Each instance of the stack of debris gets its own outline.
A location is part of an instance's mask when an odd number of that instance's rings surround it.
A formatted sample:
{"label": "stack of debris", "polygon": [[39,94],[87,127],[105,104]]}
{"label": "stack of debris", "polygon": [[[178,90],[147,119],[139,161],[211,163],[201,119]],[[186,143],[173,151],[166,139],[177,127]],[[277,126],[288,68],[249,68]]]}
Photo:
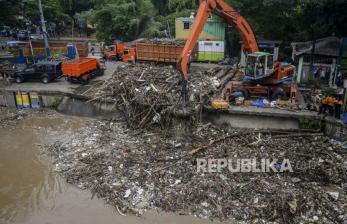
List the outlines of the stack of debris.
{"label": "stack of debris", "polygon": [[[130,127],[135,128],[141,128],[148,127],[152,124],[157,124],[164,125],[170,123],[172,117],[171,114],[173,107],[180,107],[179,100],[181,97],[181,86],[179,83],[181,76],[178,71],[172,66],[157,66],[145,64],[138,64],[136,65],[129,65],[121,66],[114,74],[112,78],[94,86],[88,91],[89,96],[94,102],[95,100],[114,102],[125,117]],[[208,75],[201,72],[191,74],[189,84],[189,95],[191,103],[191,107],[196,109],[203,104],[205,99],[207,99],[216,92],[217,88],[214,84],[214,80],[212,74]]]}
{"label": "stack of debris", "polygon": [[300,92],[302,95],[304,99],[305,104],[303,109],[308,109],[306,110],[314,111],[318,112],[321,104],[321,101],[323,97],[322,90],[320,89],[316,89],[300,88]]}
{"label": "stack of debris", "polygon": [[244,73],[243,73],[238,69],[234,66],[217,66],[219,67],[215,67],[208,70],[207,71],[206,73],[214,77],[215,82],[215,86],[222,90],[228,82],[233,81],[241,81],[244,77]]}
{"label": "stack of debris", "polygon": [[[115,207],[121,215],[129,211],[140,215],[147,209],[158,208],[165,211],[194,215],[204,218],[218,218],[224,220],[236,220],[236,222],[255,223],[343,223],[347,221],[346,194],[347,187],[346,164],[347,156],[344,149],[333,143],[326,137],[319,133],[295,133],[237,130],[205,124],[193,126],[183,134],[183,128],[177,133],[148,131],[142,134],[128,130],[125,124],[96,121],[64,142],[58,142],[44,148],[53,157],[56,170],[66,177],[69,182],[83,189],[91,189],[93,193],[102,198]],[[233,160],[232,168],[237,169],[237,159],[256,159],[260,163],[261,159],[278,159],[273,165],[277,171],[283,168],[282,162],[286,159],[290,162],[293,172],[278,173],[274,171],[253,173],[231,172],[226,168],[217,173],[197,171],[197,158],[206,159],[224,158]],[[209,160],[206,164],[211,164],[214,160]]]}
{"label": "stack of debris", "polygon": [[14,125],[28,115],[27,111],[24,110],[18,111],[16,109],[0,107],[0,127],[6,127],[4,126]]}
{"label": "stack of debris", "polygon": [[15,68],[14,64],[9,61],[2,61],[4,62],[0,62],[0,79],[7,81],[2,84],[8,85],[10,84],[10,80],[9,79],[14,72],[15,72]]}
{"label": "stack of debris", "polygon": [[141,43],[145,43],[156,44],[160,44],[176,46],[183,46],[185,45],[185,41],[184,40],[180,40],[165,38],[154,38],[150,39],[142,39],[137,42]]}
{"label": "stack of debris", "polygon": [[0,107],[0,127],[12,126],[15,125],[23,120],[27,117],[31,117],[40,114],[50,115],[54,116],[54,111],[47,110],[43,109],[39,109],[31,110],[30,109],[18,110],[16,108]]}

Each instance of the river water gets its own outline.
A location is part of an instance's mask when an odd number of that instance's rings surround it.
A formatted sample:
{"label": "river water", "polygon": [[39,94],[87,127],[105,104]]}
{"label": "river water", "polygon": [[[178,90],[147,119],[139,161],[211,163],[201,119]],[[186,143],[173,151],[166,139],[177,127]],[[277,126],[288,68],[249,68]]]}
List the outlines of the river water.
{"label": "river water", "polygon": [[63,178],[54,173],[49,159],[40,153],[39,149],[40,145],[61,139],[75,131],[90,120],[87,118],[81,118],[62,115],[35,115],[25,119],[16,125],[7,127],[0,129],[0,224],[60,224],[64,223],[73,224],[100,224],[107,223],[128,224],[132,223],[136,224],[145,223],[143,224],[164,223],[178,224],[211,223],[208,221],[186,216],[181,216],[173,214],[150,212],[146,213],[143,217],[137,217],[129,215],[125,217],[120,215],[111,207],[107,205],[101,199],[91,199],[91,193],[87,191],[83,191],[73,186],[66,183]]}

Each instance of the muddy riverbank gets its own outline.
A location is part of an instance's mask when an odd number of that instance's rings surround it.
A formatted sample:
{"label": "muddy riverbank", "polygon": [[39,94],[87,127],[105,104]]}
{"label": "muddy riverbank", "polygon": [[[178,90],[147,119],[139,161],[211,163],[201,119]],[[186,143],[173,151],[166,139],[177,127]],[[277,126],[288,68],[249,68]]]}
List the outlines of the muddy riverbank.
{"label": "muddy riverbank", "polygon": [[56,141],[64,141],[74,134],[76,130],[80,130],[89,125],[92,119],[67,116],[58,114],[53,111],[28,111],[24,110],[20,111],[5,108],[1,108],[0,151],[0,223],[5,224],[57,224],[66,223],[73,224],[85,223],[89,224],[100,223],[134,224],[147,223],[211,223],[206,220],[202,220],[191,217],[153,212],[147,212],[141,218],[129,214],[125,217],[120,215],[112,206],[108,205],[102,200],[95,197],[91,199],[92,195],[88,190],[84,191],[68,183],[55,172],[51,158],[44,155],[40,149],[43,144],[51,144]]}

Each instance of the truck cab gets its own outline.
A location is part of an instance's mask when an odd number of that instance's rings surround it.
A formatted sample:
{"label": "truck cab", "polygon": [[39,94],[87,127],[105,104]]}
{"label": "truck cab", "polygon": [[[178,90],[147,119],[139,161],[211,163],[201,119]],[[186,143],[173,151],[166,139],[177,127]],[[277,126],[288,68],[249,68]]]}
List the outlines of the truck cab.
{"label": "truck cab", "polygon": [[130,47],[123,43],[124,42],[117,41],[114,45],[109,47],[108,50],[107,50],[103,52],[106,59],[111,60],[115,59],[120,60],[126,63],[129,62],[135,62],[136,58],[136,48],[134,47]]}
{"label": "truck cab", "polygon": [[62,64],[61,62],[49,61],[43,61],[35,64],[29,67],[20,70],[15,72],[12,76],[12,78],[14,78],[16,83],[21,83],[25,81],[34,80],[39,80],[43,83],[46,84],[62,76]]}

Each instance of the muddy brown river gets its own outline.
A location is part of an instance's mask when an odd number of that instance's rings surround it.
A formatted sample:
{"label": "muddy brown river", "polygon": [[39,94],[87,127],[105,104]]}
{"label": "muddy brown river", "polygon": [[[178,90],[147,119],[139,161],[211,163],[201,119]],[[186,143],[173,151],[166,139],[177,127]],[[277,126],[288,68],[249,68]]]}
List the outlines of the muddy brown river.
{"label": "muddy brown river", "polygon": [[40,145],[63,138],[88,122],[88,118],[81,118],[62,115],[36,115],[25,119],[14,126],[10,126],[0,129],[0,223],[3,224],[74,224],[107,224],[115,223],[118,224],[135,224],[142,223],[146,224],[165,223],[178,224],[211,223],[210,221],[198,219],[193,217],[172,214],[152,212],[148,212],[141,217],[137,217],[129,215],[125,216],[119,215],[116,210],[109,206],[99,199],[91,199],[91,193],[87,191],[83,191],[73,186],[66,183],[63,178],[53,172],[53,168],[48,158],[41,154],[39,149]]}

